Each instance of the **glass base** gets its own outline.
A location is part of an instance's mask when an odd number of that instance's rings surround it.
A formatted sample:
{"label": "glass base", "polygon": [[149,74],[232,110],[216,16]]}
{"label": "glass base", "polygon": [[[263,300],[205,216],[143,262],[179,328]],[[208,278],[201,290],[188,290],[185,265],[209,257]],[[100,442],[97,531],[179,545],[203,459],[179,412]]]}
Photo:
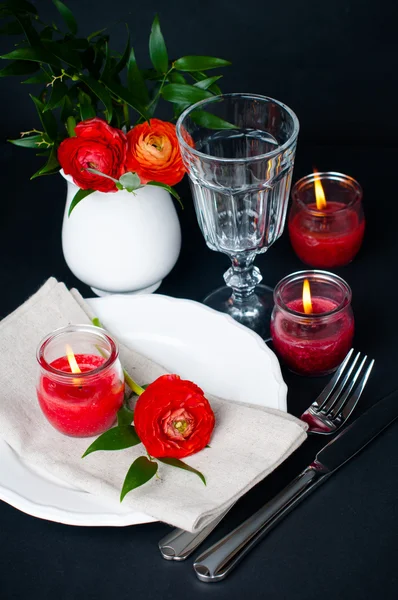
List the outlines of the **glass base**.
{"label": "glass base", "polygon": [[220,312],[227,313],[238,322],[254,331],[266,341],[271,340],[270,331],[270,321],[272,310],[274,305],[272,288],[264,285],[257,285],[255,289],[255,293],[242,301],[236,301],[232,296],[232,289],[228,286],[224,286],[212,292],[204,299],[203,303],[208,306]]}

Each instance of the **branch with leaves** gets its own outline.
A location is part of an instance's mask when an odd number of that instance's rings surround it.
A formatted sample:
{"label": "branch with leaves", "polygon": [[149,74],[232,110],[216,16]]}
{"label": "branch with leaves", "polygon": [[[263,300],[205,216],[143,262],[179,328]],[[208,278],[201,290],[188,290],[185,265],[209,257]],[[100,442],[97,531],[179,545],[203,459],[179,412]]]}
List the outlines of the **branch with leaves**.
{"label": "branch with leaves", "polygon": [[[64,137],[73,136],[76,123],[98,116],[105,119],[111,126],[127,130],[135,123],[142,123],[152,118],[160,101],[171,103],[173,110],[172,119],[176,119],[187,107],[199,101],[221,93],[218,83],[220,75],[210,76],[207,71],[227,66],[229,62],[220,58],[204,56],[185,56],[174,60],[170,59],[157,15],[153,22],[149,39],[149,55],[152,67],[143,69],[138,66],[127,24],[127,42],[121,56],[111,49],[108,28],[93,32],[86,37],[78,36],[78,23],[69,8],[60,0],[52,0],[65,24],[67,32],[55,24],[44,24],[38,14],[35,6],[26,0],[7,0],[0,5],[0,18],[6,20],[1,32],[10,36],[20,36],[17,47],[0,58],[10,61],[0,72],[0,77],[12,76],[27,77],[22,83],[43,85],[38,95],[31,95],[41,122],[41,128],[22,134],[20,139],[8,140],[14,144],[38,150],[38,155],[46,157],[46,164],[35,173],[32,178],[58,172],[60,168],[57,156],[57,150]],[[231,128],[230,124],[204,111],[195,111],[192,117],[197,123],[216,128]]]}

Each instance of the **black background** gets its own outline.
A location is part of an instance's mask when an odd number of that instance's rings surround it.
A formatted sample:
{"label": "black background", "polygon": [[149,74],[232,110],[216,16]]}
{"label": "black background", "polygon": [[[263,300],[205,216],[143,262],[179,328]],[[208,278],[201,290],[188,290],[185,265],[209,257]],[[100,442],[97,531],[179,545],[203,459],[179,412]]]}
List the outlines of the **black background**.
{"label": "black background", "polygon": [[[375,3],[341,0],[326,2],[215,1],[187,2],[182,0],[135,3],[126,0],[68,1],[86,34],[118,20],[129,22],[136,51],[142,66],[148,66],[147,41],[153,15],[158,11],[170,55],[206,54],[228,58],[233,62],[222,81],[223,91],[242,91],[271,95],[295,109],[301,124],[294,179],[311,172],[313,165],[325,170],[340,170],[358,179],[363,186],[367,229],[362,251],[351,265],[336,271],[352,285],[356,326],[355,346],[377,359],[375,368],[357,413],[398,387],[396,377],[398,327],[396,313],[398,235],[396,231],[397,208],[396,171],[398,156],[396,6],[392,0]],[[279,525],[227,581],[210,587],[195,580],[190,560],[183,564],[165,563],[157,551],[157,541],[167,532],[167,526],[159,524],[122,528],[76,528],[35,519],[0,502],[0,598],[118,599],[143,598],[263,598],[276,599],[397,599],[398,462],[397,443],[398,425],[394,426]],[[90,296],[90,290],[74,278],[63,260],[60,237],[66,186],[59,176],[46,177],[30,182],[29,177],[40,165],[31,152],[3,143],[1,147],[2,209],[0,223],[0,316],[7,315],[52,275]],[[187,207],[180,215],[183,234],[182,253],[175,268],[159,289],[160,293],[198,300],[220,284],[229,259],[207,249],[197,226],[186,179],[178,187]],[[281,467],[241,501],[209,541],[215,540],[277,492],[309,462],[323,441],[312,437]],[[1,140],[39,124],[26,89],[16,78],[1,80]],[[291,251],[286,232],[270,251],[256,260],[267,284],[274,285],[282,276],[304,267]],[[289,410],[298,416],[326,382],[283,374],[289,386]],[[111,26],[116,50],[122,50],[126,38],[123,24]],[[60,22],[50,1],[35,1],[43,16]],[[1,51],[10,51],[10,38],[0,41]]]}

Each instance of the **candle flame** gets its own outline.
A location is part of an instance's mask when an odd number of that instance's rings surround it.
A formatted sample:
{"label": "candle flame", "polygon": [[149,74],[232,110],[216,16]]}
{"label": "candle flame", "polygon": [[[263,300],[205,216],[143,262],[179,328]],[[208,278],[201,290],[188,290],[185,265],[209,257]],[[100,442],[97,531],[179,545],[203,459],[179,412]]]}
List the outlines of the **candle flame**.
{"label": "candle flame", "polygon": [[81,371],[77,363],[75,356],[71,347],[69,344],[66,344],[66,354],[71,370],[72,373],[81,373]]}
{"label": "candle flame", "polygon": [[323,187],[317,170],[314,167],[314,176],[315,174],[314,183],[315,195],[316,201],[316,205],[318,210],[322,210],[326,209],[327,205],[326,199]]}
{"label": "candle flame", "polygon": [[303,303],[304,311],[305,314],[309,314],[313,312],[311,295],[310,284],[308,279],[305,279],[303,285],[303,290],[302,299]]}

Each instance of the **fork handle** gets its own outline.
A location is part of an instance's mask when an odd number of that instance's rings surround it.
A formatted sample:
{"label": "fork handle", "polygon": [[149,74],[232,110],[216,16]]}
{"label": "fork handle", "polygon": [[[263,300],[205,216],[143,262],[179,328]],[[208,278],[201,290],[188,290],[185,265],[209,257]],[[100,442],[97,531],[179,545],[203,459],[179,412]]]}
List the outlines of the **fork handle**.
{"label": "fork handle", "polygon": [[330,475],[318,469],[316,463],[308,467],[276,496],[259,510],[221,540],[203,552],[195,561],[193,566],[196,574],[200,580],[207,583],[220,581],[225,578],[242,559],[271,529],[317,486]]}

